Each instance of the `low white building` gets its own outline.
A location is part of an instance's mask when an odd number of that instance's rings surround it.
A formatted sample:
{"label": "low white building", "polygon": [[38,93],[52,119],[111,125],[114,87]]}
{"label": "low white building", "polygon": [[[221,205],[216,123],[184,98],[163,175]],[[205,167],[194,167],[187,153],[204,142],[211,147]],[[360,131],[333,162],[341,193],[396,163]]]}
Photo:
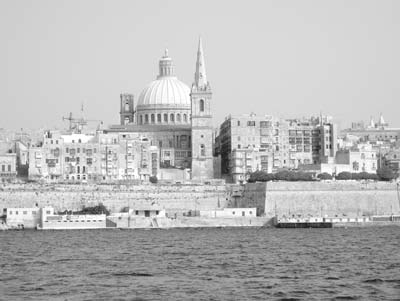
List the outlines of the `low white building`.
{"label": "low white building", "polygon": [[38,227],[39,230],[60,230],[83,229],[101,229],[106,228],[106,214],[75,215],[59,215],[54,213],[54,208],[50,207],[41,208],[41,219],[40,223]]}
{"label": "low white building", "polygon": [[219,217],[230,218],[251,217],[256,217],[256,208],[222,208],[224,209],[206,210],[201,210],[200,212],[200,216],[203,217]]}
{"label": "low white building", "polygon": [[4,213],[6,216],[6,223],[9,228],[28,229],[30,228],[33,229],[40,223],[41,217],[40,212],[40,208],[35,207],[33,208],[5,208]]}

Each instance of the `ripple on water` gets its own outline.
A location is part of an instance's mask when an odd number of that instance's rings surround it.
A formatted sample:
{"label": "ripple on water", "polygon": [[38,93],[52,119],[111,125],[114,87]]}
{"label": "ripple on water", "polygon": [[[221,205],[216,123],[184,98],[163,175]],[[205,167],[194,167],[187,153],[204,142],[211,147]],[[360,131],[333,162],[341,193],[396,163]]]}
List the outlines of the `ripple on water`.
{"label": "ripple on water", "polygon": [[2,298],[9,300],[19,300],[31,297],[40,300],[60,298],[70,300],[188,300],[266,300],[318,300],[322,299],[341,300],[394,299],[399,297],[400,281],[397,271],[400,266],[398,228],[342,229],[312,229],[308,231],[265,229],[178,229],[167,231],[88,231],[30,232],[0,232],[0,239],[2,243],[0,261],[0,290],[4,291]]}

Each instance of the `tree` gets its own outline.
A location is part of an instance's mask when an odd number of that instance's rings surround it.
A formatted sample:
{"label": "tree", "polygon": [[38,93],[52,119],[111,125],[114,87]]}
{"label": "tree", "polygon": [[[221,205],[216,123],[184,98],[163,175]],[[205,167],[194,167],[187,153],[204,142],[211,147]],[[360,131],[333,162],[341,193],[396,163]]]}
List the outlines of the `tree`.
{"label": "tree", "polygon": [[337,180],[348,180],[352,179],[352,174],[349,172],[343,172],[339,173],[336,177]]}
{"label": "tree", "polygon": [[320,180],[330,180],[332,179],[332,175],[328,173],[325,172],[320,174],[317,176]]}
{"label": "tree", "polygon": [[386,166],[382,167],[377,170],[377,174],[379,178],[379,180],[384,181],[390,181],[397,178],[397,174],[390,168]]}
{"label": "tree", "polygon": [[158,182],[158,178],[155,176],[151,176],[149,179],[150,182],[154,184],[156,184]]}

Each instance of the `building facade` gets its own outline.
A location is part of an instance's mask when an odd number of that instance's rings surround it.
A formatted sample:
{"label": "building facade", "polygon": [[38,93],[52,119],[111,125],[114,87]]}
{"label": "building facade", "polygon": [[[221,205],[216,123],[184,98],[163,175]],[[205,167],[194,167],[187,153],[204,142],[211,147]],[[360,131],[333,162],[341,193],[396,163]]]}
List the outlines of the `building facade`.
{"label": "building facade", "polygon": [[147,179],[151,176],[157,176],[159,171],[158,148],[150,145],[148,138],[135,134],[120,134],[116,133],[106,134],[102,133],[90,134],[62,133],[54,131],[45,133],[42,145],[31,147],[29,153],[29,178],[34,179],[60,180],[63,181],[104,181],[127,180],[143,180]]}
{"label": "building facade", "polygon": [[219,135],[216,139],[218,148],[214,152],[221,157],[221,166],[222,174],[229,175],[234,182],[243,181],[249,173],[259,170],[270,172],[285,168],[290,169],[297,169],[303,165],[333,162],[337,148],[337,130],[330,117],[312,117],[308,119],[283,119],[267,115],[244,114],[233,116],[228,116],[220,127]]}
{"label": "building facade", "polygon": [[3,180],[9,179],[13,179],[15,178],[17,174],[17,169],[16,171],[17,165],[17,155],[14,153],[8,153],[4,154],[0,154],[0,179],[5,179]]}

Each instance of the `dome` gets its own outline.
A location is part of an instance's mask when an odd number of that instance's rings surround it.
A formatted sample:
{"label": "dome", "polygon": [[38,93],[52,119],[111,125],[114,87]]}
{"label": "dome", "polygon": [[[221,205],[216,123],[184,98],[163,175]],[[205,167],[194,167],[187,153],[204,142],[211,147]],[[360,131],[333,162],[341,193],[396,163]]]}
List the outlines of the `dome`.
{"label": "dome", "polygon": [[150,109],[171,107],[172,108],[190,108],[190,88],[185,84],[179,80],[175,77],[171,76],[167,76],[163,77],[160,77],[156,80],[150,83],[141,93],[138,99],[137,109]]}
{"label": "dome", "polygon": [[190,109],[190,88],[185,84],[179,80],[177,78],[174,74],[174,68],[172,59],[168,55],[168,50],[165,50],[165,54],[159,62],[159,74],[156,80],[150,83],[141,93],[138,99],[137,108],[138,111],[142,110],[165,109],[171,108],[184,109]]}

